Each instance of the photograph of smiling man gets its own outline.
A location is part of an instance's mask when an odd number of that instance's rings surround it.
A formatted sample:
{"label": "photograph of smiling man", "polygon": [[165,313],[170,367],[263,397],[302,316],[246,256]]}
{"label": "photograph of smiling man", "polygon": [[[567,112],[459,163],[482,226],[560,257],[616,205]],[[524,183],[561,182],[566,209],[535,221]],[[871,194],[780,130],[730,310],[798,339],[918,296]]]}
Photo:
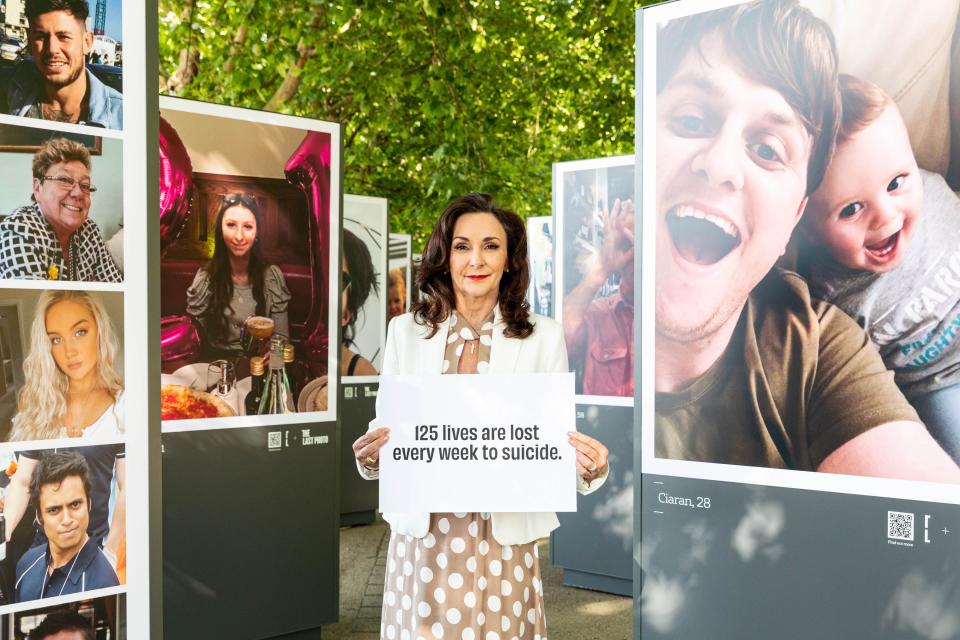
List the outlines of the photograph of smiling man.
{"label": "photograph of smiling man", "polygon": [[793,1],[775,0],[754,2],[669,21],[660,28],[657,43],[655,126],[656,167],[655,212],[644,212],[645,218],[655,218],[655,457],[671,459],[960,483],[960,470],[927,431],[889,373],[866,332],[838,308],[812,296],[804,279],[776,266],[811,196],[820,187],[833,152],[840,116],[837,51],[833,35],[827,24]]}
{"label": "photograph of smiling man", "polygon": [[108,3],[107,15],[95,17],[94,24],[89,25],[90,9],[87,0],[26,0],[24,8],[28,24],[27,43],[19,55],[19,61],[12,70],[0,68],[0,113],[118,130],[123,128],[123,97],[118,89],[122,84],[119,62],[120,42],[105,35],[106,30],[121,39],[119,2]]}

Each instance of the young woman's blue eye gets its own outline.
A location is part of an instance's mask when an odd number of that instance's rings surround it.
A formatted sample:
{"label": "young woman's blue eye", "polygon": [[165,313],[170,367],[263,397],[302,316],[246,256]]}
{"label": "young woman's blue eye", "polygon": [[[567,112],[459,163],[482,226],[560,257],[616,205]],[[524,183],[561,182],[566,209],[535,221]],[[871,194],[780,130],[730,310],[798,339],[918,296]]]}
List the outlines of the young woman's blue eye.
{"label": "young woman's blue eye", "polygon": [[58,345],[62,342],[62,338],[58,337],[60,336],[50,337],[50,341],[52,345]]}
{"label": "young woman's blue eye", "polygon": [[887,192],[891,192],[896,190],[900,188],[904,184],[906,177],[906,173],[893,179],[887,186]]}
{"label": "young woman's blue eye", "polygon": [[839,213],[838,217],[841,219],[847,219],[853,217],[863,209],[863,205],[858,202],[856,203],[851,203],[842,208]]}
{"label": "young woman's blue eye", "polygon": [[78,329],[75,334],[78,337],[83,337],[87,335],[89,331],[90,330],[83,328],[85,329]]}

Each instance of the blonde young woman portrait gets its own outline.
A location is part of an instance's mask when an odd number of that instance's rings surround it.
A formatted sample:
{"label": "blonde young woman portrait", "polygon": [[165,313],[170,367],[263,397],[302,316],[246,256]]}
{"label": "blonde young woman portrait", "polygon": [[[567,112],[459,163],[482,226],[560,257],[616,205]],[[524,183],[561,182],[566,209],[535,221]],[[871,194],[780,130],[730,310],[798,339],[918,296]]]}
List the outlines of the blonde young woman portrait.
{"label": "blonde young woman portrait", "polygon": [[[383,374],[448,374],[565,372],[569,370],[562,329],[556,321],[530,313],[525,297],[529,279],[525,225],[517,214],[497,208],[488,194],[473,193],[453,201],[440,216],[426,245],[416,282],[422,295],[411,311],[390,322],[383,364]],[[542,588],[536,542],[560,525],[554,512],[532,513],[383,513],[391,528],[382,610],[381,637],[398,639],[423,637],[460,639],[516,638],[530,640],[547,637]],[[607,448],[591,437],[571,431],[567,438],[576,451],[577,483],[580,493],[590,493],[602,485],[609,474]],[[369,480],[379,477],[379,451],[389,437],[388,427],[372,429],[352,444],[360,474]]]}
{"label": "blonde young woman portrait", "polygon": [[39,299],[30,331],[30,351],[23,364],[25,382],[19,395],[17,415],[13,418],[10,439],[16,441],[61,438],[75,438],[105,440],[117,439],[124,434],[123,380],[114,368],[119,348],[110,320],[99,298],[94,294],[82,291],[45,291]]}

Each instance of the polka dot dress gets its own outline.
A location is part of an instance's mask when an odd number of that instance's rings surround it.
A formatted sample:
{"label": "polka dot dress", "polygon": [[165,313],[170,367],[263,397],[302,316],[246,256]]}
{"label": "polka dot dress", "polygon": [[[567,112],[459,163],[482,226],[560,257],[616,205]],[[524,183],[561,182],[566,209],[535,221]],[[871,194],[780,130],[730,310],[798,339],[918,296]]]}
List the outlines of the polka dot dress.
{"label": "polka dot dress", "polygon": [[[432,513],[428,533],[422,539],[392,532],[388,550],[380,637],[390,640],[547,640],[538,552],[534,542],[517,545],[501,545],[493,536],[492,521],[487,513]],[[454,314],[450,327],[444,365],[444,373],[465,373],[484,372],[489,361],[493,319],[492,312],[477,331]]]}

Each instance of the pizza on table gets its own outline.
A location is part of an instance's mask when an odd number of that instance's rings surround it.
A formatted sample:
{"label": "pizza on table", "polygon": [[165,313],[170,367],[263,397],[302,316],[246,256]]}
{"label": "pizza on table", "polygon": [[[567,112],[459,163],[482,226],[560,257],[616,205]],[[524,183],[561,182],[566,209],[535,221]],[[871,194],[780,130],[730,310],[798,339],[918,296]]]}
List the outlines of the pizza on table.
{"label": "pizza on table", "polygon": [[231,407],[220,398],[210,393],[182,385],[169,384],[162,387],[161,392],[161,400],[162,420],[173,420],[207,418],[226,417],[236,415]]}

